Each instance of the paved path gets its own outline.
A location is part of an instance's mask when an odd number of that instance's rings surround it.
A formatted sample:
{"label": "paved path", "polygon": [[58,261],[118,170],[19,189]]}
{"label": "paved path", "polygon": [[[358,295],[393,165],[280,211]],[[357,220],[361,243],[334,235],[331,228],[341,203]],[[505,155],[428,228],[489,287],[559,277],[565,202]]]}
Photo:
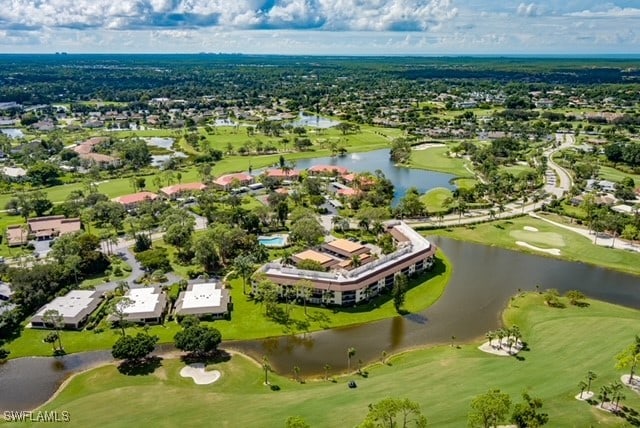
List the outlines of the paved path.
{"label": "paved path", "polygon": [[557,222],[538,215],[532,212],[528,214],[532,217],[546,222],[581,235],[592,240],[597,245],[606,247],[640,252],[640,247],[619,238],[613,239],[610,235],[601,233],[597,235],[597,240],[595,233],[583,228],[571,226]]}

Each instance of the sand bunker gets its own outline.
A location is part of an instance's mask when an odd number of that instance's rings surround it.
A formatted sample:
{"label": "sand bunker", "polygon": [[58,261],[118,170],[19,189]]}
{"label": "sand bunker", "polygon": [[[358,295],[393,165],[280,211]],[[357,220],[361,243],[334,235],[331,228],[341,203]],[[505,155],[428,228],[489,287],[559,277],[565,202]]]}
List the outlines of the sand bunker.
{"label": "sand bunker", "polygon": [[561,252],[560,250],[556,248],[548,249],[540,248],[522,241],[516,241],[515,243],[520,246],[537,251],[542,252],[553,255],[558,256],[562,253]]}
{"label": "sand bunker", "polygon": [[538,232],[539,230],[537,228],[529,226],[524,226],[523,229],[527,231],[534,232]]}
{"label": "sand bunker", "polygon": [[621,376],[621,381],[623,384],[625,386],[640,394],[640,379],[637,374],[633,376],[633,381],[631,384],[629,383],[630,377],[629,373],[625,375]]}
{"label": "sand bunker", "polygon": [[591,399],[594,397],[595,393],[591,391],[584,391],[582,394],[582,398],[580,393],[575,396],[575,399],[582,401],[586,401]]}
{"label": "sand bunker", "polygon": [[512,356],[517,354],[523,347],[523,343],[520,341],[513,345],[509,351],[509,345],[505,343],[499,344],[499,340],[494,340],[490,345],[489,340],[477,348],[484,352],[500,356]]}
{"label": "sand bunker", "polygon": [[414,147],[412,147],[412,150],[425,150],[430,148],[445,147],[447,146],[445,144],[435,143],[425,143]]}
{"label": "sand bunker", "polygon": [[204,364],[200,363],[195,363],[187,366],[181,369],[180,374],[183,377],[191,377],[197,385],[203,385],[210,384],[216,382],[220,378],[221,374],[218,370],[206,371]]}

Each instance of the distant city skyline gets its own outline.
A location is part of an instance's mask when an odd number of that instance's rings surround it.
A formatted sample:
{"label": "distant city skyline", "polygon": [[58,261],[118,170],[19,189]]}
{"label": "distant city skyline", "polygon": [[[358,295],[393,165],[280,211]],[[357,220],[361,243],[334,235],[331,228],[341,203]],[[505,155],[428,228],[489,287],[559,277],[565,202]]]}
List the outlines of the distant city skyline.
{"label": "distant city skyline", "polygon": [[210,52],[258,54],[317,55],[573,55],[640,54],[640,5],[637,0],[551,0],[532,2],[500,0],[76,0],[12,0],[10,5],[0,10],[0,53],[52,53],[58,51],[73,53],[187,53]]}

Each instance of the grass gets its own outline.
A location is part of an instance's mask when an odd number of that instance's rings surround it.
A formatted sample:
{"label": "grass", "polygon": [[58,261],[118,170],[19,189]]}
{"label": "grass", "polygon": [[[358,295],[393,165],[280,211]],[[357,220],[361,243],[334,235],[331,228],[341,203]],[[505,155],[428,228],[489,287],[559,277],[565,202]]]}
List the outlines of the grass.
{"label": "grass", "polygon": [[447,147],[437,147],[424,150],[416,150],[412,151],[411,156],[410,166],[414,168],[424,169],[451,174],[461,177],[472,177],[472,175],[465,167],[465,160],[458,158],[452,158],[447,155],[449,148]]}
{"label": "grass", "polygon": [[[253,339],[271,337],[294,333],[301,333],[364,323],[392,317],[397,315],[393,302],[389,295],[372,299],[370,303],[352,308],[325,308],[308,306],[306,316],[302,306],[289,305],[289,317],[287,322],[268,318],[264,315],[264,307],[243,293],[241,280],[235,279],[230,282],[231,293],[234,309],[230,320],[219,320],[209,323],[219,329],[225,340]],[[406,296],[405,310],[409,312],[420,312],[437,301],[444,291],[452,273],[452,267],[449,261],[442,253],[438,251],[436,263],[432,271],[417,280],[412,281]],[[84,331],[66,331],[61,334],[66,352],[71,353],[103,349],[110,349],[119,335],[118,330],[105,330],[104,332]],[[11,342],[6,346],[11,352],[10,358],[29,356],[51,356],[51,345],[42,342],[48,331],[25,328],[20,337]],[[160,343],[172,342],[175,334],[180,328],[175,321],[166,321],[164,325],[149,327],[149,332],[160,337]],[[132,327],[128,329],[133,333],[142,328]],[[281,303],[280,308],[286,310],[285,305]]]}
{"label": "grass", "polygon": [[604,180],[607,180],[615,182],[620,182],[626,177],[631,177],[635,182],[637,186],[640,182],[640,174],[626,173],[617,169],[607,166],[600,166],[598,172],[599,177]]}
{"label": "grass", "polygon": [[[217,426],[269,427],[282,426],[288,416],[299,415],[312,426],[355,426],[364,419],[369,404],[387,397],[408,398],[419,403],[431,426],[456,427],[465,426],[471,399],[493,387],[509,394],[514,402],[519,402],[523,390],[543,400],[543,412],[549,413],[549,426],[564,427],[606,426],[611,427],[630,426],[624,419],[595,409],[573,398],[579,391],[576,385],[591,369],[599,375],[592,385],[592,391],[617,379],[625,372],[614,369],[614,356],[632,341],[640,320],[639,311],[590,300],[588,307],[551,308],[543,304],[541,296],[534,293],[513,299],[503,316],[508,325],[517,322],[531,351],[521,353],[522,359],[498,357],[482,353],[475,343],[455,348],[445,346],[408,352],[389,359],[389,365],[377,363],[366,368],[368,378],[353,375],[337,378],[336,382],[310,381],[302,384],[284,376],[270,374],[270,383],[281,388],[276,392],[263,385],[264,374],[259,366],[242,355],[233,355],[229,361],[208,366],[222,372],[221,380],[211,385],[199,386],[178,375],[183,363],[176,359],[163,361],[161,367],[149,376],[124,376],[112,364],[77,375],[44,410],[68,411],[71,416],[70,426],[124,427],[129,426],[194,426],[210,424],[213,416]],[[622,404],[631,409],[640,410],[640,396],[626,389]],[[358,389],[350,390],[345,383],[352,379],[357,379]]]}
{"label": "grass", "polygon": [[[573,232],[530,217],[523,217],[504,221],[499,221],[468,227],[435,230],[429,231],[430,235],[437,235],[450,238],[506,248],[538,255],[549,256],[514,244],[519,238],[514,237],[513,232],[517,235],[524,231],[524,226],[529,226],[537,228],[542,237],[553,238],[552,242],[559,242],[560,237],[565,245],[560,247],[561,251],[560,259],[583,262],[634,274],[640,275],[640,253],[637,253],[594,245],[592,240]],[[554,247],[558,244],[545,244]]]}
{"label": "grass", "polygon": [[452,196],[452,192],[448,189],[439,187],[430,190],[424,194],[421,198],[422,202],[426,205],[427,212],[432,213],[443,212],[447,210],[444,207],[444,202],[447,198]]}
{"label": "grass", "polygon": [[479,182],[475,179],[465,178],[459,178],[454,180],[455,185],[460,188],[471,189],[476,186],[476,184]]}

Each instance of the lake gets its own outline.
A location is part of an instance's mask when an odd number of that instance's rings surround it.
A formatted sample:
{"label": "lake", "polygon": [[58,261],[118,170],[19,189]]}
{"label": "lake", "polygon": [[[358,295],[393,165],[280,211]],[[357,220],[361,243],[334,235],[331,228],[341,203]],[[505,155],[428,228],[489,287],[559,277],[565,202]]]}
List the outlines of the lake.
{"label": "lake", "polygon": [[312,127],[324,129],[330,128],[336,126],[341,123],[341,122],[315,115],[311,115],[311,116],[300,113],[299,117],[290,123],[292,126],[297,127],[301,126],[304,127]]}
{"label": "lake", "polygon": [[355,172],[369,172],[373,173],[377,170],[381,170],[384,174],[395,185],[395,195],[393,204],[395,205],[410,187],[416,187],[421,194],[435,187],[442,187],[453,190],[455,186],[451,181],[457,177],[455,175],[425,170],[402,167],[395,165],[389,158],[389,149],[380,149],[375,151],[356,153],[349,153],[344,156],[339,156],[296,160],[296,169],[306,169],[315,165],[330,165],[341,166]]}

